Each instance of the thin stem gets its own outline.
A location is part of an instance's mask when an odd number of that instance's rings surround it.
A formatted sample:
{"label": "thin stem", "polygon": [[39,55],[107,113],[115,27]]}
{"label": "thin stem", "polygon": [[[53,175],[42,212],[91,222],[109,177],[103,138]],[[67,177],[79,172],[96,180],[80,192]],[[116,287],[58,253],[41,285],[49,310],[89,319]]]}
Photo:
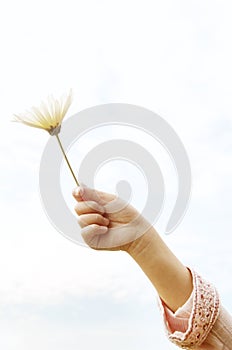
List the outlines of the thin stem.
{"label": "thin stem", "polygon": [[58,135],[59,134],[55,135],[59,144],[60,147],[65,159],[68,166],[77,185],[77,186],[81,186],[80,185],[73,171],[68,159],[66,155],[63,147],[59,137]]}

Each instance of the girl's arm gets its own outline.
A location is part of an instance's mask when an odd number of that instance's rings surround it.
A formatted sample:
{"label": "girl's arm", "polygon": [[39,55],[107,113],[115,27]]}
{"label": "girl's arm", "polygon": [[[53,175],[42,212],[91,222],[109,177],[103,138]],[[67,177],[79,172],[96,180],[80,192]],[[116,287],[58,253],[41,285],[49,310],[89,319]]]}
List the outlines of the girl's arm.
{"label": "girl's arm", "polygon": [[97,191],[86,187],[75,189],[73,194],[77,202],[75,209],[79,219],[79,223],[82,228],[82,236],[86,243],[93,249],[115,250],[124,250],[136,261],[155,287],[160,297],[160,304],[169,340],[182,348],[200,350],[232,350],[232,335],[232,320],[219,305],[218,293],[212,284],[206,281],[194,271],[185,267],[169,249],[152,226],[131,206],[116,199],[115,195]]}
{"label": "girl's arm", "polygon": [[152,226],[144,235],[133,242],[128,246],[127,251],[130,255],[138,264],[147,276],[156,289],[160,297],[167,306],[174,312],[187,301],[191,294],[193,289],[192,276],[190,272],[177,258],[171,251],[160,237],[154,228]]}
{"label": "girl's arm", "polygon": [[87,244],[91,247],[96,249],[117,250],[123,250],[128,252],[139,265],[155,287],[160,297],[172,311],[176,311],[189,297],[192,291],[192,278],[189,271],[175,256],[166,245],[152,226],[130,205],[126,205],[111,194],[101,192],[85,187],[81,187],[74,191],[74,196],[77,200],[76,211],[79,216],[79,223],[82,228],[82,235]]}

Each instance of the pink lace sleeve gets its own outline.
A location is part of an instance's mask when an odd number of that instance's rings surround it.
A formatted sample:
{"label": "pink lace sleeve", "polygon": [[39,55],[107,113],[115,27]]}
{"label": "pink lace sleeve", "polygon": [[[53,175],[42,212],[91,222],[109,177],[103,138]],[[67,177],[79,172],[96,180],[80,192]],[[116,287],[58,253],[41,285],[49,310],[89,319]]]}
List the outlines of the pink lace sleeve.
{"label": "pink lace sleeve", "polygon": [[193,349],[200,345],[204,342],[218,318],[219,312],[219,296],[214,286],[205,280],[194,271],[191,270],[193,278],[193,291],[191,296],[184,306],[183,306],[174,313],[168,309],[168,308],[161,300],[161,307],[169,340],[182,348],[189,349]]}

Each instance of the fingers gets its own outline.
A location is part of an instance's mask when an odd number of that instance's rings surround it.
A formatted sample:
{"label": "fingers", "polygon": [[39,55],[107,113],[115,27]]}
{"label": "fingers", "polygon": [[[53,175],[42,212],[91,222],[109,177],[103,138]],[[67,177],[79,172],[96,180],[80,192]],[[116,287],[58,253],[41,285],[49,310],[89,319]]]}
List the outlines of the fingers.
{"label": "fingers", "polygon": [[104,207],[97,203],[93,201],[81,201],[83,202],[78,202],[75,207],[75,210],[78,215],[89,214],[93,213],[97,213],[101,214],[105,213],[105,211]]}
{"label": "fingers", "polygon": [[90,247],[97,247],[100,240],[100,236],[108,232],[109,228],[110,220],[103,215],[107,213],[106,212],[104,205],[108,203],[113,200],[116,196],[106,193],[97,191],[93,189],[84,186],[80,186],[73,191],[73,195],[77,202],[75,208],[75,210],[78,215],[78,222],[81,228],[81,233],[84,240]]}
{"label": "fingers", "polygon": [[82,187],[76,187],[78,188],[74,189],[73,194],[74,198],[78,201],[93,201],[99,203],[100,205],[104,205],[104,202],[100,197],[97,191],[93,189],[86,187],[80,186]]}
{"label": "fingers", "polygon": [[78,220],[79,225],[83,228],[87,226],[94,225],[104,226],[108,226],[109,224],[109,219],[102,216],[103,215],[97,214],[84,214],[80,216]]}
{"label": "fingers", "polygon": [[74,198],[78,201],[93,201],[98,203],[101,205],[103,205],[114,199],[115,199],[116,196],[112,194],[104,193],[106,192],[97,191],[94,189],[83,186],[81,186],[74,189],[73,194]]}
{"label": "fingers", "polygon": [[86,227],[82,229],[82,236],[86,243],[91,246],[95,246],[95,245],[92,240],[96,240],[96,239],[99,235],[103,235],[108,231],[108,227],[104,226],[100,226],[96,224],[91,224],[93,225],[86,226]]}

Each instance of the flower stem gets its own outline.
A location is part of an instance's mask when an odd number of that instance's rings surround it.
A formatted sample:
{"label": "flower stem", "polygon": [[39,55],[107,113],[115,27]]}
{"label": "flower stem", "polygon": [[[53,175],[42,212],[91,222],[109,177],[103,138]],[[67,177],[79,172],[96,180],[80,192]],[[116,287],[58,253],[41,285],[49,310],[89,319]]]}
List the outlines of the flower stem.
{"label": "flower stem", "polygon": [[73,171],[68,159],[66,155],[63,147],[59,137],[58,134],[55,135],[56,137],[60,147],[65,159],[68,166],[70,170],[75,181],[77,186],[81,186],[80,185]]}

